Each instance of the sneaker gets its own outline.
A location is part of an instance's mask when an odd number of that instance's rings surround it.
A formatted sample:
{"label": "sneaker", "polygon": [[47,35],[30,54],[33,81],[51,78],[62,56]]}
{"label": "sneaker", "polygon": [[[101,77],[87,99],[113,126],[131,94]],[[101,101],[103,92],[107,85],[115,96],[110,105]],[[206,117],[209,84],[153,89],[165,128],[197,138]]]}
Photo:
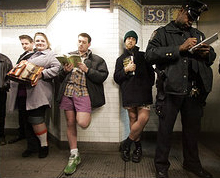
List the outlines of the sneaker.
{"label": "sneaker", "polygon": [[80,156],[79,155],[79,154],[75,155],[71,155],[69,158],[68,164],[67,165],[64,170],[64,173],[68,175],[69,175],[75,172],[76,170],[77,165],[80,164],[81,160]]}
{"label": "sneaker", "polygon": [[4,137],[0,137],[0,146],[6,145],[7,143],[5,137],[3,136]]}

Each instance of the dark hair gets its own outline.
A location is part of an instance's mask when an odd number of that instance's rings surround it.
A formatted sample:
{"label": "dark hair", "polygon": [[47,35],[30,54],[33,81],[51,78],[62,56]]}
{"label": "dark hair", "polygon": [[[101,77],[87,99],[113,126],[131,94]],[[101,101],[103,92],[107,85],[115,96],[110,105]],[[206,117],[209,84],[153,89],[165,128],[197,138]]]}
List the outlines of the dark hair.
{"label": "dark hair", "polygon": [[36,36],[40,35],[38,36],[43,36],[45,39],[48,45],[48,49],[52,49],[50,47],[50,43],[47,37],[44,33],[41,32],[37,32],[36,34],[35,32],[34,41],[36,37]]}
{"label": "dark hair", "polygon": [[92,39],[91,38],[89,34],[85,33],[81,33],[77,36],[79,37],[80,36],[88,38],[88,43],[90,43]]}
{"label": "dark hair", "polygon": [[20,35],[19,38],[20,40],[25,39],[27,39],[31,44],[33,41],[33,39],[28,35]]}

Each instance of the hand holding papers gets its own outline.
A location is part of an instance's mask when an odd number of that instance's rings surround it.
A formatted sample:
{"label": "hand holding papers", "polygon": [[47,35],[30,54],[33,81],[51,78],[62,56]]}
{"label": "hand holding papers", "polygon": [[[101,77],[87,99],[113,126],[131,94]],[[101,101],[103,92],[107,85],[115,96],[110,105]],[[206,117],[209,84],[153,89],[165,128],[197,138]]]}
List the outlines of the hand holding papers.
{"label": "hand holding papers", "polygon": [[126,73],[129,72],[129,75],[135,75],[136,64],[135,66],[133,59],[134,61],[133,56],[130,56],[126,57],[123,61],[123,63],[124,69]]}
{"label": "hand holding papers", "polygon": [[218,33],[216,33],[214,34],[208,38],[207,38],[198,44],[189,49],[189,52],[193,54],[194,53],[194,49],[195,51],[197,47],[198,48],[202,47],[202,44],[206,44],[209,45],[217,40],[218,40]]}

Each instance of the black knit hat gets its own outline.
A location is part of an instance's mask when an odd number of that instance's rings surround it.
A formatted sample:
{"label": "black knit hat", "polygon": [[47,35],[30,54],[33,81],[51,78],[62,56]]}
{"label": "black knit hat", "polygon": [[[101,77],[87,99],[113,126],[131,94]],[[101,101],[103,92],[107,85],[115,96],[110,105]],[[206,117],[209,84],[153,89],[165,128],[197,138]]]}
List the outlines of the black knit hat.
{"label": "black knit hat", "polygon": [[198,21],[199,19],[200,14],[203,12],[208,10],[207,5],[204,3],[200,1],[196,0],[191,0],[187,2],[183,5],[184,10],[185,9],[186,9],[191,18],[195,21]]}
{"label": "black knit hat", "polygon": [[131,30],[132,31],[129,31],[125,34],[124,39],[124,43],[128,37],[132,37],[136,39],[136,44],[138,40],[138,37],[135,31]]}

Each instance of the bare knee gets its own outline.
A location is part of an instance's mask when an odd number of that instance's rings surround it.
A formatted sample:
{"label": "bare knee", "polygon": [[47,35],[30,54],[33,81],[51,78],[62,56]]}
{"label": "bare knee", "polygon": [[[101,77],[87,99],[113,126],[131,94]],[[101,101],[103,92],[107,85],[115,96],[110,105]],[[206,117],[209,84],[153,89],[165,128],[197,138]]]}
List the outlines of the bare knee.
{"label": "bare knee", "polygon": [[77,112],[77,117],[76,118],[77,122],[80,127],[85,129],[86,128],[89,126],[91,119],[91,114],[86,112]]}
{"label": "bare knee", "polygon": [[80,120],[79,119],[78,124],[81,128],[86,129],[90,124],[90,120]]}
{"label": "bare knee", "polygon": [[138,118],[138,121],[140,125],[146,125],[148,123],[149,119],[149,117],[142,117]]}
{"label": "bare knee", "polygon": [[76,121],[72,119],[67,119],[67,127],[70,128],[68,127],[72,128],[76,123]]}

